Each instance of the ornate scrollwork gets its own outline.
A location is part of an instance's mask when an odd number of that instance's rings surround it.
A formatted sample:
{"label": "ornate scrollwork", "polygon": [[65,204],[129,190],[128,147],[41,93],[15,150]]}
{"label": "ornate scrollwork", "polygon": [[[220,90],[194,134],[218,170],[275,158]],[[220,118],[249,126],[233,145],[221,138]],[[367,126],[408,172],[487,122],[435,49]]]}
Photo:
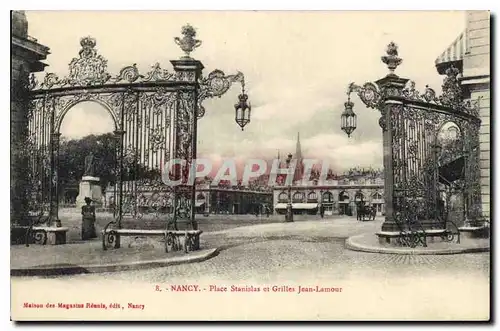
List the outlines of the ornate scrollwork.
{"label": "ornate scrollwork", "polygon": [[185,236],[185,248],[186,252],[194,251],[199,249],[199,244],[197,239],[197,235],[186,233]]}
{"label": "ornate scrollwork", "polygon": [[176,76],[174,74],[165,69],[162,69],[159,63],[155,63],[150,71],[146,73],[143,80],[144,82],[163,81],[167,81],[171,80]]}
{"label": "ornate scrollwork", "polygon": [[36,244],[45,245],[47,240],[47,233],[45,230],[41,229],[34,230],[34,227],[44,225],[47,223],[47,216],[45,212],[46,211],[43,204],[40,204],[36,206],[30,206],[36,208],[30,208],[30,212],[28,214],[31,220],[26,232],[25,237],[25,245],[28,246],[33,243]]}
{"label": "ornate scrollwork", "polygon": [[198,119],[202,118],[205,114],[205,109],[201,104],[198,106],[197,113],[197,117]]}
{"label": "ornate scrollwork", "polygon": [[243,73],[239,72],[234,75],[230,75],[226,76],[222,70],[216,69],[209,74],[206,78],[200,77],[200,89],[198,97],[198,103],[197,118],[199,119],[203,117],[205,113],[205,109],[201,103],[206,99],[216,97],[220,97],[226,93],[234,82],[239,82],[243,87],[245,79]]}
{"label": "ornate scrollwork", "polygon": [[150,134],[149,139],[151,145],[151,149],[153,152],[157,152],[164,144],[165,139],[163,126],[159,125],[155,128],[154,128]]}
{"label": "ornate scrollwork", "polygon": [[144,78],[144,76],[140,74],[135,63],[133,65],[122,68],[117,76],[111,79],[111,81],[116,82],[127,81],[125,82],[132,83],[136,81],[140,78]]}
{"label": "ornate scrollwork", "polygon": [[35,89],[38,85],[39,84],[37,79],[33,72],[32,74],[31,72],[29,79],[29,83],[28,87],[30,91],[31,90]]}
{"label": "ornate scrollwork", "polygon": [[442,89],[442,93],[439,97],[433,88],[426,84],[424,93],[419,93],[415,88],[415,83],[411,80],[402,91],[402,96],[409,100],[424,102],[436,105],[444,106],[448,108],[453,112],[462,112],[473,116],[478,117],[479,113],[479,99],[474,101],[468,100],[463,100],[460,83],[457,77],[459,73],[459,70],[452,66],[446,70],[446,75],[443,81]]}
{"label": "ornate scrollwork", "polygon": [[167,231],[165,238],[165,248],[166,252],[169,252],[176,251],[180,250],[181,244],[180,246],[179,238],[172,233],[171,231]]}
{"label": "ornate scrollwork", "polygon": [[47,241],[47,232],[44,230],[35,230],[37,231],[33,231],[33,242],[34,244],[45,245]]}
{"label": "ornate scrollwork", "polygon": [[[114,214],[118,218],[107,225],[103,246],[116,242],[119,246],[119,235],[109,227],[116,223],[120,229],[122,216],[128,213],[136,217],[141,217],[140,206],[146,203],[149,208],[161,213],[167,210],[178,218],[191,219],[193,207],[191,189],[174,198],[173,189],[162,183],[160,170],[164,162],[172,157],[187,161],[182,173],[185,178],[192,162],[195,139],[194,122],[203,116],[205,109],[201,104],[206,98],[220,97],[236,82],[244,85],[244,76],[240,71],[234,75],[227,75],[220,70],[213,71],[206,77],[197,77],[196,72],[189,70],[179,70],[173,73],[161,68],[157,62],[146,74],[141,74],[136,64],[123,67],[117,74],[108,73],[108,61],[98,53],[96,39],[89,37],[80,39],[81,48],[78,55],[70,61],[68,73],[59,75],[48,73],[37,82],[33,75],[30,82],[28,94],[33,97],[28,111],[31,143],[29,148],[39,152],[29,156],[34,169],[30,173],[32,180],[40,182],[40,191],[54,192],[51,199],[36,197],[38,202],[47,206],[50,199],[54,203],[58,188],[50,185],[57,181],[57,153],[51,154],[56,150],[57,141],[47,142],[51,134],[58,133],[63,119],[68,110],[82,101],[94,101],[107,109],[113,118],[115,124],[117,167],[114,201],[122,208],[114,208],[121,211],[120,215]],[[183,29],[184,38],[175,40],[187,54],[202,43],[195,38],[194,28],[188,26]],[[157,192],[153,200],[143,202],[146,190]],[[50,212],[57,211],[57,205],[53,204]]]}
{"label": "ornate scrollwork", "polygon": [[230,75],[226,76],[222,70],[216,69],[209,74],[206,78],[201,78],[200,83],[200,93],[199,98],[202,99],[216,97],[220,97],[227,92],[233,82],[244,83],[244,77],[243,73],[239,72],[234,75]]}
{"label": "ornate scrollwork", "polygon": [[460,244],[460,232],[458,227],[453,221],[449,220],[445,221],[446,225],[450,224],[452,229],[449,229],[447,227],[445,232],[441,237],[442,240],[447,242],[451,242],[455,241],[458,244]]}
{"label": "ornate scrollwork", "polygon": [[138,155],[137,150],[133,145],[129,144],[126,149],[123,156],[123,160],[126,165],[132,165],[134,164],[136,160]]}
{"label": "ornate scrollwork", "polygon": [[119,236],[117,232],[112,227],[117,225],[119,222],[121,216],[118,216],[117,218],[107,224],[106,225],[103,230],[102,244],[103,250],[108,250],[106,249],[110,246],[118,247],[116,246],[119,245]]}
{"label": "ornate scrollwork", "polygon": [[55,88],[83,86],[93,86],[111,84],[127,84],[145,82],[151,82],[170,81],[178,78],[175,75],[167,70],[161,68],[159,63],[152,65],[152,69],[144,75],[139,72],[136,64],[123,67],[118,74],[113,76],[108,73],[107,68],[107,60],[99,54],[95,48],[96,44],[96,39],[89,37],[81,38],[81,48],[78,58],[73,58],[69,65],[69,73],[67,77],[60,78],[54,73],[46,73],[42,83],[38,84],[34,75],[30,83],[30,90],[35,90],[38,88],[43,90]]}
{"label": "ornate scrollwork", "polygon": [[67,84],[71,86],[100,85],[105,83],[112,77],[107,71],[107,61],[105,58],[98,54],[95,48],[96,44],[96,40],[91,37],[85,37],[80,40],[81,49],[79,52],[79,58],[74,58],[69,65],[70,72],[67,78]]}
{"label": "ornate scrollwork", "polygon": [[446,76],[444,79],[442,87],[443,92],[440,98],[440,102],[445,105],[448,105],[452,107],[459,106],[462,101],[462,92],[459,81],[458,82],[457,75],[461,72],[456,68],[452,66],[446,70]]}
{"label": "ornate scrollwork", "polygon": [[177,148],[175,157],[178,158],[188,160],[192,158],[191,152],[192,136],[194,133],[192,129],[192,119],[194,107],[194,94],[191,92],[179,92],[179,106],[177,110],[177,122],[176,120],[177,129],[178,135],[177,133],[178,141]]}
{"label": "ornate scrollwork", "polygon": [[61,87],[65,85],[65,81],[59,79],[59,78],[56,74],[52,73],[47,73],[44,78],[43,82],[42,82],[40,87],[43,89],[49,89],[53,87]]}
{"label": "ornate scrollwork", "polygon": [[381,108],[382,94],[377,85],[373,83],[369,82],[366,83],[362,86],[357,85],[353,82],[348,85],[348,94],[354,91],[358,95],[365,105],[369,108]]}

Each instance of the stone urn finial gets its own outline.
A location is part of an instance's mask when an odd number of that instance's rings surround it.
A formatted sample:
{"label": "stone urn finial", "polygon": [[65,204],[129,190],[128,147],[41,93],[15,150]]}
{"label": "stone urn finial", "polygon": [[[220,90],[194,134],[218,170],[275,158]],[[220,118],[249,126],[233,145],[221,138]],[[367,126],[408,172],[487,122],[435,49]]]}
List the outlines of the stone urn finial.
{"label": "stone urn finial", "polygon": [[190,58],[190,54],[195,48],[199,47],[202,43],[202,41],[200,40],[195,39],[196,35],[196,31],[194,27],[193,27],[189,24],[188,24],[184,26],[183,25],[181,34],[183,35],[183,38],[175,37],[174,40],[177,45],[184,51],[186,55],[185,58]]}
{"label": "stone urn finial", "polygon": [[386,64],[390,71],[390,75],[395,75],[394,72],[397,67],[401,64],[403,60],[398,56],[398,47],[394,42],[390,42],[386,49],[386,53],[387,55],[381,57],[382,62]]}

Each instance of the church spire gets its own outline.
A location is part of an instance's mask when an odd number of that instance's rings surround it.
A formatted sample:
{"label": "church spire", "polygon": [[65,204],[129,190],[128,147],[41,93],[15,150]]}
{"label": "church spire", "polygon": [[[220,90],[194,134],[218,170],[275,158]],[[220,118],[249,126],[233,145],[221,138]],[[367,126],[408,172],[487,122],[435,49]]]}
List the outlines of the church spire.
{"label": "church spire", "polygon": [[302,152],[301,147],[300,138],[300,134],[298,131],[297,135],[296,150],[294,158],[297,160],[296,170],[294,176],[294,181],[301,180],[304,174],[304,168]]}
{"label": "church spire", "polygon": [[302,161],[302,155],[300,139],[300,132],[298,132],[297,135],[296,150],[295,154],[295,158],[300,161],[301,159]]}

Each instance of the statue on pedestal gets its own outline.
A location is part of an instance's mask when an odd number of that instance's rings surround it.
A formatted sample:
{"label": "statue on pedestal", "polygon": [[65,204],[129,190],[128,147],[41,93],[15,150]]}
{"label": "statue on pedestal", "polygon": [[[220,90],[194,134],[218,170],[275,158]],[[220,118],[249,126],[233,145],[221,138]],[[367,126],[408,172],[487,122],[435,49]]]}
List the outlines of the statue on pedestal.
{"label": "statue on pedestal", "polygon": [[91,152],[85,157],[84,170],[84,176],[89,176],[94,177],[95,175],[95,161],[94,156],[92,152]]}
{"label": "statue on pedestal", "polygon": [[77,208],[80,208],[86,204],[85,198],[90,198],[95,206],[100,206],[102,203],[102,189],[99,184],[100,180],[96,175],[96,165],[95,167],[96,159],[94,155],[91,151],[85,158],[84,163],[84,173],[81,181],[80,182],[79,193],[77,197]]}

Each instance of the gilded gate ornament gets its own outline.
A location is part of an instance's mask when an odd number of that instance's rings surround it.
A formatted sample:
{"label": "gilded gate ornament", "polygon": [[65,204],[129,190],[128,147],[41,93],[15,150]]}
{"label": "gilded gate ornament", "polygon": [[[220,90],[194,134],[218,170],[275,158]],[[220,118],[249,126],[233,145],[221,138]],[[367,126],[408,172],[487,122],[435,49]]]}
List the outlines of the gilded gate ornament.
{"label": "gilded gate ornament", "polygon": [[191,52],[202,44],[202,41],[200,40],[195,39],[196,35],[196,30],[189,24],[188,24],[184,26],[183,25],[181,34],[183,35],[183,38],[175,37],[174,40],[177,45],[185,52],[186,56],[184,57],[189,58],[190,58],[190,54]]}
{"label": "gilded gate ornament", "polygon": [[[391,173],[385,174],[393,187],[392,193],[388,198],[393,204],[394,213],[391,215],[402,234],[409,235],[403,238],[404,244],[417,245],[418,233],[414,226],[421,227],[420,221],[434,222],[434,226],[443,226],[448,223],[456,230],[451,237],[458,233],[458,229],[451,219],[441,220],[439,195],[443,185],[448,186],[448,190],[462,194],[467,202],[466,214],[470,219],[480,215],[480,186],[478,149],[479,139],[477,134],[480,125],[479,112],[479,100],[464,100],[461,90],[458,69],[452,66],[446,70],[442,86],[442,94],[438,96],[435,90],[427,85],[422,93],[416,89],[415,82],[396,76],[393,71],[403,62],[398,55],[397,45],[391,42],[387,47],[386,54],[380,58],[388,67],[390,71],[389,75],[375,83],[366,83],[360,86],[353,83],[348,84],[348,94],[355,92],[367,108],[377,109],[382,113],[379,123],[384,132],[384,144],[388,143],[390,149],[385,162],[390,165]],[[460,140],[451,145],[446,145],[446,151],[438,153],[437,133],[446,121],[455,123],[460,134]],[[448,182],[442,178],[443,167],[460,167],[460,162],[464,163],[461,177],[452,179]]]}
{"label": "gilded gate ornament", "polygon": [[[57,199],[58,193],[57,162],[50,162],[58,159],[58,141],[49,142],[44,137],[59,133],[60,127],[66,113],[74,106],[81,102],[91,101],[100,104],[109,111],[115,124],[116,180],[113,202],[115,219],[104,227],[109,231],[102,245],[119,242],[119,238],[113,229],[120,228],[123,215],[128,213],[134,217],[140,217],[147,206],[163,213],[172,214],[174,223],[177,218],[191,219],[193,205],[191,192],[193,188],[187,187],[176,195],[173,189],[162,182],[161,170],[165,161],[171,158],[180,158],[187,162],[186,171],[195,156],[196,132],[195,120],[203,116],[205,110],[201,103],[207,98],[220,97],[230,89],[233,83],[244,85],[244,76],[240,71],[233,75],[226,75],[222,70],[214,70],[205,77],[199,75],[193,70],[177,70],[173,72],[162,68],[157,62],[145,73],[141,73],[136,63],[124,67],[115,74],[108,73],[107,59],[98,53],[96,38],[85,37],[80,40],[79,55],[71,60],[67,76],[48,73],[38,82],[35,76],[30,77],[28,88],[31,98],[29,113],[29,136],[32,141],[30,159],[30,181],[42,183],[38,186],[33,185],[33,197],[38,196],[36,190],[41,189],[39,204],[52,207],[49,213],[57,215]],[[187,55],[181,60],[194,61],[189,56],[192,51],[201,45],[201,41],[196,39],[196,30],[187,24],[182,30],[183,37],[173,39]],[[155,191],[154,201],[143,198],[146,192]],[[174,213],[173,204],[178,208]]]}
{"label": "gilded gate ornament", "polygon": [[392,42],[387,46],[386,53],[388,54],[381,57],[382,62],[386,64],[390,71],[390,74],[394,74],[395,69],[404,61],[398,56],[398,46],[393,42]]}
{"label": "gilded gate ornament", "polygon": [[91,37],[85,37],[80,40],[80,44],[82,48],[79,52],[79,58],[74,58],[69,65],[70,71],[68,78],[68,84],[72,86],[77,85],[81,86],[86,85],[98,85],[106,83],[111,77],[107,71],[107,60],[97,53],[95,48],[96,44],[96,40]]}

